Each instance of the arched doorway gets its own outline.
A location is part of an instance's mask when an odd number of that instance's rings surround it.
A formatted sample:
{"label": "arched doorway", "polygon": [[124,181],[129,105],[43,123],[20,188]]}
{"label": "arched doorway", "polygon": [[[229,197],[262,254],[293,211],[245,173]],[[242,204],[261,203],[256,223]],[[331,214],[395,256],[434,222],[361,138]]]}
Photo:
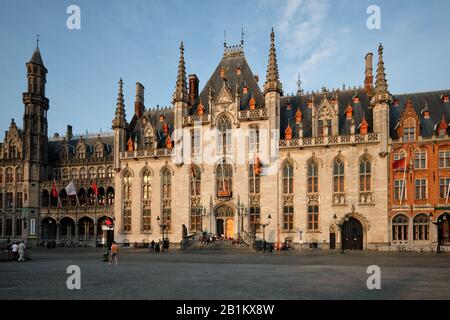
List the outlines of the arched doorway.
{"label": "arched doorway", "polygon": [[64,217],[60,222],[60,240],[70,240],[68,241],[75,239],[75,223],[73,219],[69,217]]}
{"label": "arched doorway", "polygon": [[82,217],[82,218],[78,220],[78,231],[79,229],[78,237],[79,239],[87,242],[90,241],[94,240],[94,222],[91,218],[87,217]]}
{"label": "arched doorway", "polygon": [[347,221],[345,221],[342,227],[342,236],[343,248],[347,250],[363,250],[363,229],[362,225],[356,218],[351,218]]}
{"label": "arched doorway", "polygon": [[450,215],[447,213],[445,213],[440,216],[439,216],[437,221],[438,225],[438,241],[440,245],[450,245],[450,223],[449,225]]}
{"label": "arched doorway", "polygon": [[216,222],[216,233],[219,235],[223,234],[228,237],[233,237],[235,232],[234,227],[234,208],[228,205],[224,204],[216,208],[215,212]]}
{"label": "arched doorway", "polygon": [[56,221],[52,218],[48,217],[44,219],[43,219],[41,223],[41,228],[42,232],[41,235],[41,239],[47,241],[52,240],[56,240],[57,234],[57,230]]}

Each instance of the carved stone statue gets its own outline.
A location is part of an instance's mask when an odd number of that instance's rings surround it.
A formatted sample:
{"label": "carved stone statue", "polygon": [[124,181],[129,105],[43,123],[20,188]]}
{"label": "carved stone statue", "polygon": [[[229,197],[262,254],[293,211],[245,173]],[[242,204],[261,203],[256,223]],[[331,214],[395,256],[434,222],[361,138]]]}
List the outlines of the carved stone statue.
{"label": "carved stone statue", "polygon": [[183,223],[182,228],[182,238],[187,238],[187,229],[185,225]]}

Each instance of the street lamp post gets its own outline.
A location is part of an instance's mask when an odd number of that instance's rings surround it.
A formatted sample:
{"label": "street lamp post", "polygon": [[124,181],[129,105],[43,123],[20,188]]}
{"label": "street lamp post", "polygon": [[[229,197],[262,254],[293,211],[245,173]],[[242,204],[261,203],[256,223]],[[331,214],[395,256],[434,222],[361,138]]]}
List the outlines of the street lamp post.
{"label": "street lamp post", "polygon": [[163,246],[163,250],[165,250],[166,245],[165,230],[167,226],[168,225],[163,223],[159,224],[160,220],[160,218],[158,215],[157,218],[158,223],[162,230],[162,236]]}
{"label": "street lamp post", "polygon": [[270,224],[271,216],[269,213],[268,218],[268,222],[264,224],[261,224],[261,225],[263,228],[263,252],[266,252],[266,248],[265,233],[265,228]]}
{"label": "street lamp post", "polygon": [[337,221],[337,217],[335,213],[333,217],[335,224],[339,227],[339,231],[341,236],[341,248],[340,253],[343,254],[344,252],[343,235],[342,229],[344,224],[344,223],[349,221],[349,215],[347,214],[344,216],[343,223],[338,223]]}
{"label": "street lamp post", "polygon": [[240,227],[238,231],[238,238],[242,237],[241,236],[241,232],[242,234],[244,230],[243,226],[244,224],[244,215],[245,217],[248,213],[248,208],[244,206],[244,204],[239,202],[241,201],[238,198],[237,207],[237,212],[239,219]]}

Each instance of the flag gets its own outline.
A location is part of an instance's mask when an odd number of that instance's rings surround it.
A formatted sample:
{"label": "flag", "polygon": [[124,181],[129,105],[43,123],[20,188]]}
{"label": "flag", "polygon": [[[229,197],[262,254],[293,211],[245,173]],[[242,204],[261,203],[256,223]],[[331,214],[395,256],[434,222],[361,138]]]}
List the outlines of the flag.
{"label": "flag", "polygon": [[98,195],[98,190],[95,180],[92,184],[92,186],[91,186],[95,195]]}
{"label": "flag", "polygon": [[55,181],[53,181],[52,189],[51,193],[52,197],[57,198],[58,196],[58,192],[57,190]]}
{"label": "flag", "polygon": [[253,171],[255,176],[257,176],[261,174],[261,162],[259,158],[257,157],[254,158],[253,167]]}
{"label": "flag", "polygon": [[105,223],[107,226],[111,226],[112,225],[112,221],[107,217]]}
{"label": "flag", "polygon": [[77,195],[77,192],[74,184],[72,180],[67,186],[66,189],[67,195],[71,196],[72,195]]}
{"label": "flag", "polygon": [[406,169],[406,157],[404,157],[398,160],[395,160],[393,163],[393,169],[396,170],[402,170]]}

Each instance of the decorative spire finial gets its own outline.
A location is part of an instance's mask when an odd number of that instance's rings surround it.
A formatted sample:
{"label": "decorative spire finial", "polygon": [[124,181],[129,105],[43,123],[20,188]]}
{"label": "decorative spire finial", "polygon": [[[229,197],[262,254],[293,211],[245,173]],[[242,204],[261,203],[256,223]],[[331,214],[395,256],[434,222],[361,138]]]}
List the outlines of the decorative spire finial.
{"label": "decorative spire finial", "polygon": [[270,41],[269,58],[266,77],[266,82],[264,86],[264,94],[271,91],[276,91],[282,94],[282,85],[279,79],[279,75],[276,55],[275,40],[275,35],[273,27],[270,36]]}
{"label": "decorative spire finial", "polygon": [[386,78],[384,63],[383,56],[383,47],[381,43],[379,45],[378,51],[379,61],[378,59],[375,87],[375,94],[371,101],[372,106],[378,103],[387,102],[391,102],[391,96],[388,90],[388,84]]}
{"label": "decorative spire finial", "polygon": [[122,76],[119,81],[119,85],[118,92],[116,109],[115,114],[115,118],[114,118],[112,123],[113,129],[120,128],[125,128],[126,126],[125,112],[125,108],[123,96],[123,83]]}
{"label": "decorative spire finial", "polygon": [[228,47],[227,46],[226,37],[226,30],[224,30],[224,48]]}
{"label": "decorative spire finial", "polygon": [[244,34],[245,36],[244,32],[244,29],[245,28],[241,27],[241,46],[245,45],[244,44]]}
{"label": "decorative spire finial", "polygon": [[37,34],[36,41],[36,47],[39,48],[39,34]]}
{"label": "decorative spire finial", "polygon": [[181,41],[180,48],[180,54],[178,71],[175,91],[173,95],[173,103],[180,102],[188,102],[188,93],[187,88],[186,73],[184,55],[184,45],[183,41]]}
{"label": "decorative spire finial", "polygon": [[301,95],[305,92],[304,91],[302,87],[302,83],[303,83],[301,80],[301,76],[300,72],[298,72],[297,87],[297,95]]}

